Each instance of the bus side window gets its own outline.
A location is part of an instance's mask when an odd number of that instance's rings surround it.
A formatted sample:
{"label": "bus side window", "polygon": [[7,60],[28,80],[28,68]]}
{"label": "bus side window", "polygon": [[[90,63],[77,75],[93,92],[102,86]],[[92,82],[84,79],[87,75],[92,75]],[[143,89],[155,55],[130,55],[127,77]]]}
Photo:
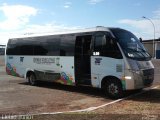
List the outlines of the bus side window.
{"label": "bus side window", "polygon": [[101,34],[97,35],[96,34],[94,41],[94,50],[93,55],[103,56],[103,51],[105,44],[105,40],[106,42],[105,37],[105,35]]}
{"label": "bus side window", "polygon": [[9,55],[20,55],[20,47],[18,43],[17,45],[18,41],[17,43],[18,40],[9,40],[7,47],[7,49],[6,54]]}
{"label": "bus side window", "polygon": [[[59,56],[60,39],[58,36],[57,36],[49,36],[45,37],[37,37],[33,39],[32,44],[34,44],[34,55],[51,56]],[[40,42],[37,42],[38,41]]]}
{"label": "bus side window", "polygon": [[99,33],[93,38],[95,38],[94,41],[94,50],[93,55],[98,56],[102,56],[114,58],[118,59],[122,59],[122,55],[116,42],[110,35],[109,33],[107,34]]}
{"label": "bus side window", "polygon": [[60,42],[61,40],[60,45],[60,56],[73,56],[74,54],[74,36],[72,35],[63,35],[65,36],[61,36],[61,38]]}
{"label": "bus side window", "polygon": [[104,55],[104,56],[118,59],[122,59],[122,55],[116,41],[111,37],[110,36],[106,36],[106,44],[103,51]]}

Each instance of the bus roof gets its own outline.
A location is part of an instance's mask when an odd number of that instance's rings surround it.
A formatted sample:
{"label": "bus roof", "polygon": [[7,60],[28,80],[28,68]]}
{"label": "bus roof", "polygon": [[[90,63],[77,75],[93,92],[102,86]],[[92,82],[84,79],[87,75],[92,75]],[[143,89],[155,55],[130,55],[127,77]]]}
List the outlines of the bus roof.
{"label": "bus roof", "polygon": [[45,36],[54,35],[62,35],[67,34],[82,33],[90,32],[99,31],[110,31],[110,28],[109,27],[97,26],[92,28],[78,29],[65,32],[67,31],[65,31],[61,32],[63,31],[59,32],[52,32],[48,33],[34,34],[34,33],[29,35],[25,34],[27,35],[20,35],[9,39],[25,38],[31,37],[35,37]]}

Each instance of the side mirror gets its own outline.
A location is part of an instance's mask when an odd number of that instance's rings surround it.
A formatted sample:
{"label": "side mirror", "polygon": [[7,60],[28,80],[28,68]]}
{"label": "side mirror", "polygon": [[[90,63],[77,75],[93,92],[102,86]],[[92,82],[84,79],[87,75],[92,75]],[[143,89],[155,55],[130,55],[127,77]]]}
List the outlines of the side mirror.
{"label": "side mirror", "polygon": [[142,38],[139,38],[139,39],[142,44]]}

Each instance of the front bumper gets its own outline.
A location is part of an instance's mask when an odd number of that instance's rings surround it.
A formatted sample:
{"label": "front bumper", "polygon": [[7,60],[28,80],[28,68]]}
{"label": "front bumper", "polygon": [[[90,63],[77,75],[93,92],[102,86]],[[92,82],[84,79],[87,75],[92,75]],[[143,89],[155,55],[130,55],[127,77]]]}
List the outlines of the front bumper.
{"label": "front bumper", "polygon": [[149,69],[141,70],[140,74],[138,74],[134,73],[135,85],[135,89],[139,89],[151,86],[153,82],[154,78],[154,69],[153,68]]}
{"label": "front bumper", "polygon": [[144,86],[151,86],[153,82],[154,78],[154,69],[146,69],[148,70],[143,70],[143,82]]}

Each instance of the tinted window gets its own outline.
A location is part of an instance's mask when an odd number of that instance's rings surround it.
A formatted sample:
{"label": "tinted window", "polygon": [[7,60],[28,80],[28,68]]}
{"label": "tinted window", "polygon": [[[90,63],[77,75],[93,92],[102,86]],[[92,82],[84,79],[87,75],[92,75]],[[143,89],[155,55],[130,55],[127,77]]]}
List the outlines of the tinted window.
{"label": "tinted window", "polygon": [[98,52],[98,53],[97,55],[109,57],[120,59],[122,58],[121,52],[120,51],[117,45],[116,41],[113,40],[110,36],[110,34],[99,33],[95,35],[94,44],[94,52]]}
{"label": "tinted window", "polygon": [[34,45],[34,55],[41,55],[54,56],[58,56],[59,54],[60,39],[58,36],[48,36],[46,37],[39,37],[35,38]]}
{"label": "tinted window", "polygon": [[8,43],[7,50],[7,54],[10,55],[41,55],[54,56],[58,56],[59,54],[60,38],[57,36],[44,36],[42,37],[25,38],[21,39],[13,40],[10,40]]}
{"label": "tinted window", "polygon": [[16,51],[16,55],[33,55],[33,46],[31,42],[29,42],[29,39],[23,38],[19,39],[17,39],[17,41],[15,45],[16,45],[15,49],[14,50]]}
{"label": "tinted window", "polygon": [[6,55],[7,54],[8,55],[19,55],[20,53],[20,46],[16,43],[18,43],[18,40],[9,40],[7,47]]}
{"label": "tinted window", "polygon": [[94,45],[94,50],[95,52],[99,52],[99,55],[103,55],[103,51],[105,46],[105,35],[103,34],[99,34],[95,36]]}
{"label": "tinted window", "polygon": [[63,56],[73,56],[74,54],[74,45],[75,43],[73,39],[74,36],[72,35],[63,35],[65,36],[61,36],[60,50],[60,55]]}
{"label": "tinted window", "polygon": [[44,48],[48,51],[46,55],[53,56],[51,55],[58,56],[60,55],[60,37],[58,36],[56,37],[49,37],[46,39],[46,43],[44,44]]}
{"label": "tinted window", "polygon": [[20,55],[33,55],[33,45],[21,45],[20,48]]}
{"label": "tinted window", "polygon": [[104,48],[104,54],[105,56],[119,59],[122,59],[122,55],[120,51],[116,41],[112,38],[108,36],[106,36],[106,44]]}
{"label": "tinted window", "polygon": [[116,38],[120,45],[126,56],[132,59],[141,60],[150,60],[151,58],[151,57],[146,50],[143,45],[135,35],[130,32],[126,30],[120,29],[111,29]]}

